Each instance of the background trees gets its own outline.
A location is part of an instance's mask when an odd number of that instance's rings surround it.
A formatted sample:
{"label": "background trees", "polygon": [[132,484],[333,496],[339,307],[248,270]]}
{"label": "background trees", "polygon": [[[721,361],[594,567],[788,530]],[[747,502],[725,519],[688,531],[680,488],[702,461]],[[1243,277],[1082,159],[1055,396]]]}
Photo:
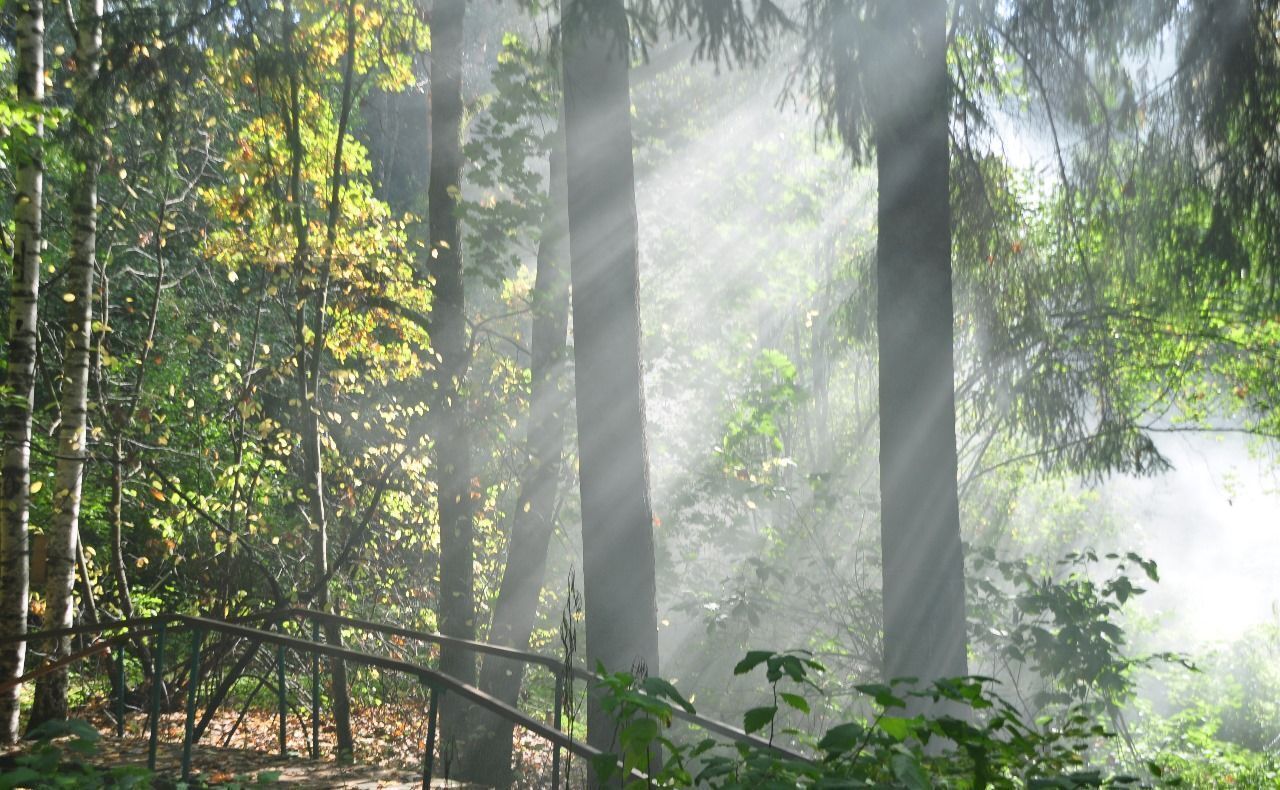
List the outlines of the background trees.
{"label": "background trees", "polygon": [[[725,672],[748,648],[805,648],[830,667],[818,717],[858,716],[852,686],[898,674],[931,677],[975,668],[1027,689],[1058,689],[1047,655],[1020,655],[1008,622],[1058,635],[1053,608],[1019,608],[1018,584],[1039,585],[1041,603],[1096,603],[1092,634],[1135,605],[1097,562],[1055,564],[1066,553],[1127,556],[1143,546],[1107,476],[1165,471],[1171,431],[1275,433],[1273,223],[1275,9],[1264,3],[1055,4],[972,2],[742,4],[645,2],[501,8],[452,0],[431,9],[407,0],[108,3],[100,14],[52,15],[45,49],[17,46],[31,29],[7,25],[6,77],[28,80],[34,54],[46,51],[53,134],[40,145],[41,106],[25,92],[1,103],[7,244],[22,277],[42,271],[48,286],[8,306],[40,311],[23,346],[33,397],[6,399],[10,418],[32,403],[30,515],[50,571],[30,610],[43,626],[60,620],[75,563],[79,618],[127,616],[174,608],[229,617],[295,602],[554,652],[569,569],[581,567],[586,589],[585,657],[625,671],[638,657],[691,690],[701,710],[736,719],[768,685]],[[549,707],[548,682],[486,661],[477,682],[518,705]],[[331,695],[349,683],[358,714],[392,687],[383,679],[333,666]],[[1265,690],[1267,640],[1253,635],[1230,665]],[[1232,738],[1259,749],[1269,712],[1228,719]],[[46,164],[49,221],[33,232],[32,166]],[[24,563],[17,529],[6,592],[17,629]],[[4,495],[13,519],[29,508],[18,483]],[[93,19],[103,22],[101,72],[93,76]],[[1025,714],[1065,717],[1065,709],[1027,699]],[[452,651],[440,660],[468,676],[475,663]],[[1180,700],[1225,698],[1172,683]],[[612,732],[595,714],[588,737],[603,744]],[[777,723],[818,726],[784,705]],[[1149,741],[1192,732],[1181,719]],[[73,540],[77,478],[82,552]],[[1124,692],[1102,717],[1138,703]],[[498,729],[479,751],[511,743]],[[73,443],[84,414],[83,460]]]}

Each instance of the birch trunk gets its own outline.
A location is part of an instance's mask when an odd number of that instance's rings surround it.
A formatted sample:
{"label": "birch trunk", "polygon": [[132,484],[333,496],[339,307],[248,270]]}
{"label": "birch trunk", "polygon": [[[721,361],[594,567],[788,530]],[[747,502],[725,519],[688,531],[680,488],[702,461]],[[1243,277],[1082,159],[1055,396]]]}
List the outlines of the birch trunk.
{"label": "birch trunk", "polygon": [[[78,11],[77,72],[74,141],[72,145],[81,168],[72,195],[72,251],[67,278],[64,352],[61,387],[61,425],[59,429],[52,516],[48,532],[45,629],[69,628],[73,623],[73,593],[76,565],[75,558],[86,450],[88,388],[91,354],[92,299],[96,258],[97,179],[99,168],[95,104],[95,93],[102,43],[103,0],[82,0]],[[48,720],[67,719],[67,670],[63,668],[39,678],[27,731]],[[63,658],[72,652],[69,636],[49,645],[48,662]]]}
{"label": "birch trunk", "polygon": [[[15,4],[16,44],[16,87],[19,102],[35,112],[33,133],[13,146],[15,170],[14,245],[5,385],[6,397],[3,403],[3,464],[0,479],[0,637],[26,634],[29,587],[28,520],[29,516],[31,424],[34,375],[37,341],[37,306],[43,237],[41,228],[43,185],[44,22],[42,0],[20,0]],[[17,741],[20,685],[0,693],[0,745]],[[0,681],[20,677],[24,670],[25,642],[0,645]]]}

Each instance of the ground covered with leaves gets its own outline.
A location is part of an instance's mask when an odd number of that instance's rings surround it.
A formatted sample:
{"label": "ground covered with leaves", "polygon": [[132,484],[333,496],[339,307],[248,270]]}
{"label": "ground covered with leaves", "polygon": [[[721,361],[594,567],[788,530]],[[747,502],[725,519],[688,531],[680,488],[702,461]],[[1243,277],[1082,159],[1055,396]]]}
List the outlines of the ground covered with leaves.
{"label": "ground covered with leaves", "polygon": [[[291,711],[286,730],[287,758],[279,755],[279,720],[277,712],[257,707],[242,711],[227,706],[216,713],[193,753],[193,773],[212,784],[241,783],[252,777],[279,775],[279,781],[302,787],[420,787],[426,736],[426,710],[414,703],[353,707],[352,722],[356,745],[355,766],[337,766],[333,720],[323,717],[320,729],[320,761],[310,760],[310,720],[297,709]],[[75,713],[93,724],[102,735],[93,763],[100,765],[146,765],[148,747],[146,713],[132,709],[126,715],[126,737],[116,739],[114,719],[109,707],[99,702]],[[543,788],[550,785],[552,756],[549,746],[537,736],[517,729],[513,757],[517,788]],[[186,715],[177,709],[161,715],[157,769],[161,775],[178,776]],[[453,757],[447,738],[437,748],[434,786],[462,786],[447,782]]]}

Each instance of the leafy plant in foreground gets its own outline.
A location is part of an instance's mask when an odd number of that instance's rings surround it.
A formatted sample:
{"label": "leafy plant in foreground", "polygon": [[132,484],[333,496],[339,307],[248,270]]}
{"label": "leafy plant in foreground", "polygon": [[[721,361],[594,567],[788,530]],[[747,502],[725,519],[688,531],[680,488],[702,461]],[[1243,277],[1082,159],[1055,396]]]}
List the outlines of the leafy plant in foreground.
{"label": "leafy plant in foreground", "polygon": [[31,787],[45,788],[150,787],[151,771],[135,766],[115,766],[108,768],[99,768],[89,763],[89,759],[97,753],[101,734],[90,723],[80,720],[51,720],[34,729],[28,736],[36,742],[25,752],[12,757],[13,766],[5,765],[0,773],[0,789]]}

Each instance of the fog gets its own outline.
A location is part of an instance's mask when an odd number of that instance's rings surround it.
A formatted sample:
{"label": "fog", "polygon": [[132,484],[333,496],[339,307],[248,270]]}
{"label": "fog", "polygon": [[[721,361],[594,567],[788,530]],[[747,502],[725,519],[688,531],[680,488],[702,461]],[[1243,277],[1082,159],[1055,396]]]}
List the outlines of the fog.
{"label": "fog", "polygon": [[1151,478],[1115,478],[1102,485],[1103,494],[1114,499],[1126,535],[1141,541],[1142,550],[1160,563],[1161,580],[1140,604],[1143,611],[1155,618],[1161,641],[1193,650],[1240,638],[1250,627],[1275,622],[1280,615],[1280,583],[1274,569],[1280,558],[1280,480],[1271,450],[1235,433],[1217,435],[1189,434],[1158,437],[1157,446],[1175,468]]}

